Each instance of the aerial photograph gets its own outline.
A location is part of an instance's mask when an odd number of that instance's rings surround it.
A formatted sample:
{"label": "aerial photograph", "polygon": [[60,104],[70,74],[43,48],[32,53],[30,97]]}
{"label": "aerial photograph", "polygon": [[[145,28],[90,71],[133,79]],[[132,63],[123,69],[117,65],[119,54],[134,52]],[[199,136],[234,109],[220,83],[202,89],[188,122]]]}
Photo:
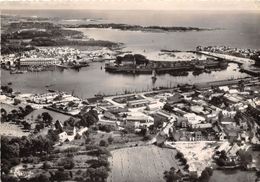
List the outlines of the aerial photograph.
{"label": "aerial photograph", "polygon": [[1,121],[0,126],[1,148],[1,182],[260,182],[260,0],[22,0],[0,0],[1,39],[0,74],[0,97]]}

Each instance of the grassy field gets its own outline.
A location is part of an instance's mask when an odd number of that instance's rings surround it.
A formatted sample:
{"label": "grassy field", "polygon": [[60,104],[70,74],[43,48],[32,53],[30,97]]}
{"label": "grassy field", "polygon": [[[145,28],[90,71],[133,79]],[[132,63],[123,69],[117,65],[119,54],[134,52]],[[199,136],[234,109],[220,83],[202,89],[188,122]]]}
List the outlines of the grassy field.
{"label": "grassy field", "polygon": [[37,118],[38,115],[42,115],[42,113],[47,112],[52,116],[53,120],[53,122],[57,122],[55,121],[58,120],[62,123],[64,123],[64,121],[68,120],[71,116],[66,115],[64,114],[49,110],[45,109],[38,109],[36,110],[35,110],[29,114],[24,118],[27,122],[32,123],[34,123]]}
{"label": "grassy field", "polygon": [[213,173],[212,177],[210,178],[210,182],[243,182],[254,182],[256,178],[255,172],[241,171],[233,171],[235,170],[227,171],[215,170]]}
{"label": "grassy field", "polygon": [[111,151],[112,157],[109,159],[110,163],[111,171],[107,181],[109,182],[116,181],[125,182],[129,181],[134,182],[164,182],[163,175],[164,171],[170,169],[170,167],[174,167],[178,169],[179,167],[175,159],[176,150],[164,148],[160,148],[155,146],[143,146],[141,147],[137,147],[127,148]]}
{"label": "grassy field", "polygon": [[0,135],[3,136],[1,135],[10,136],[14,136],[18,137],[27,136],[29,135],[29,132],[25,132],[17,125],[10,123],[0,123]]}

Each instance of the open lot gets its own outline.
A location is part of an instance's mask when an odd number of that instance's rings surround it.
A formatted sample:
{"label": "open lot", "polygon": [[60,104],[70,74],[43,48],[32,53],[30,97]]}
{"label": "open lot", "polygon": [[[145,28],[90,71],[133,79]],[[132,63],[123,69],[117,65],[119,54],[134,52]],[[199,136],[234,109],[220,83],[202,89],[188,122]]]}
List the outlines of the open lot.
{"label": "open lot", "polygon": [[164,170],[168,170],[172,167],[179,168],[176,159],[175,161],[176,150],[172,149],[165,148],[161,148],[154,146],[143,146],[141,147],[137,147],[127,148],[111,151],[112,157],[109,158],[111,170],[110,174],[107,181],[110,182],[116,181],[125,182],[129,181],[134,182],[164,182],[163,176]]}
{"label": "open lot", "polygon": [[186,158],[188,162],[190,171],[195,171],[200,175],[203,170],[207,167],[211,166],[213,161],[212,157],[215,152],[215,148],[220,145],[222,145],[220,143],[212,142],[206,142],[199,141],[201,142],[177,142],[175,143],[176,149],[184,154],[184,158]]}

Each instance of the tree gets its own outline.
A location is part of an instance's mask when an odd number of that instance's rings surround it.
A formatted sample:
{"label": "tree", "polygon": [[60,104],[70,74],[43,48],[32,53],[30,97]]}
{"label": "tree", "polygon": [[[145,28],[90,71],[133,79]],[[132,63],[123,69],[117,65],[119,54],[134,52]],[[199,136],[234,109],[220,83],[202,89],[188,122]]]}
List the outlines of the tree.
{"label": "tree", "polygon": [[88,127],[98,122],[99,120],[97,111],[96,111],[92,109],[86,113],[82,114],[81,117],[81,125],[84,126]]}
{"label": "tree", "polygon": [[68,174],[64,172],[64,168],[60,168],[58,171],[57,170],[53,176],[53,179],[59,182],[64,181],[68,179]]}
{"label": "tree", "polygon": [[207,167],[202,171],[200,178],[199,176],[199,181],[202,182],[209,182],[211,175],[212,177],[213,171],[211,168]]}
{"label": "tree", "polygon": [[107,178],[109,174],[108,173],[107,169],[103,166],[102,167],[96,168],[88,168],[86,172],[87,181],[96,182],[101,181],[105,181]]}
{"label": "tree", "polygon": [[49,162],[45,161],[43,164],[42,168],[45,170],[48,170],[51,166]]}
{"label": "tree", "polygon": [[17,105],[21,103],[21,101],[20,100],[15,98],[14,101],[13,105]]}
{"label": "tree", "polygon": [[31,124],[25,121],[26,122],[22,123],[24,127],[25,130],[30,130],[31,128]]}
{"label": "tree", "polygon": [[189,169],[189,165],[187,163],[184,167],[185,170],[188,170]]}
{"label": "tree", "polygon": [[37,182],[35,181],[40,182],[49,182],[50,181],[48,176],[45,174],[39,174],[29,180],[29,182]]}
{"label": "tree", "polygon": [[72,158],[65,158],[61,159],[61,160],[58,164],[59,166],[63,166],[65,170],[66,169],[72,169],[75,165],[75,164]]}
{"label": "tree", "polygon": [[235,114],[234,119],[237,124],[239,124],[239,122],[243,117],[242,113],[243,112],[239,111]]}
{"label": "tree", "polygon": [[165,171],[164,174],[164,178],[166,182],[177,182],[181,179],[181,175],[179,171],[175,171],[177,170],[173,167],[171,167],[169,171]]}
{"label": "tree", "polygon": [[104,147],[108,146],[107,142],[104,140],[100,140],[100,141],[99,145]]}
{"label": "tree", "polygon": [[150,134],[146,134],[143,138],[144,141],[147,141],[152,139],[152,135]]}
{"label": "tree", "polygon": [[109,136],[108,139],[107,139],[109,144],[112,144],[114,140],[112,136]]}
{"label": "tree", "polygon": [[250,164],[252,161],[252,156],[248,151],[240,150],[238,151],[238,155],[240,159],[240,165],[244,168],[246,169],[248,164]]}
{"label": "tree", "polygon": [[182,153],[178,151],[176,155],[177,156],[175,157],[180,159],[184,157],[183,153]]}
{"label": "tree", "polygon": [[7,115],[7,111],[3,108],[1,108],[1,115]]}
{"label": "tree", "polygon": [[6,122],[7,120],[7,113],[5,109],[1,108],[1,122]]}
{"label": "tree", "polygon": [[71,101],[68,103],[68,107],[72,107],[76,104],[72,101]]}
{"label": "tree", "polygon": [[57,142],[59,139],[58,133],[52,129],[49,129],[48,131],[47,138],[52,141],[55,142]]}
{"label": "tree", "polygon": [[25,108],[25,115],[28,115],[30,113],[34,110],[30,105],[26,105]]}
{"label": "tree", "polygon": [[44,122],[48,125],[50,125],[51,124],[53,119],[51,115],[47,112],[43,112],[42,114],[42,118]]}
{"label": "tree", "polygon": [[1,178],[2,182],[18,182],[19,181],[18,178],[17,178],[13,176],[5,175],[1,175]]}

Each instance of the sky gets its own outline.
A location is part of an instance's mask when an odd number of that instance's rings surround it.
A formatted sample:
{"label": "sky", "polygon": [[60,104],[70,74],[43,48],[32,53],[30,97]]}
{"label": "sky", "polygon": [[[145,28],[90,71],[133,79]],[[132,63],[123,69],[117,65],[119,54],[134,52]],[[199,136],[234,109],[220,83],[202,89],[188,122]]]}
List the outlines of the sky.
{"label": "sky", "polygon": [[81,9],[114,10],[256,10],[260,12],[260,0],[0,0],[0,9]]}

